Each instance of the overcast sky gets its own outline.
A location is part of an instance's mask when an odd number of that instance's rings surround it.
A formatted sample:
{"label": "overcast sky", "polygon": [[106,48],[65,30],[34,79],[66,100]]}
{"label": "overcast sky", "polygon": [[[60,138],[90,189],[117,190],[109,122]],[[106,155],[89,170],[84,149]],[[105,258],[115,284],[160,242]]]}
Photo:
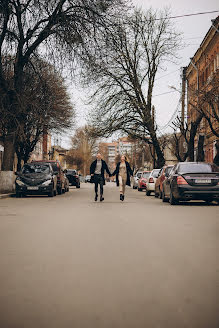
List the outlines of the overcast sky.
{"label": "overcast sky", "polygon": [[[190,59],[196,51],[211,25],[211,19],[216,18],[219,14],[219,12],[217,13],[186,17],[174,19],[173,21],[177,29],[183,33],[183,40],[186,45],[179,53],[180,59],[177,64],[164,65],[164,71],[159,73],[153,95],[154,95],[153,101],[156,111],[156,123],[162,128],[168,122],[175,110],[179,101],[180,95],[178,92],[174,92],[163,95],[159,95],[173,90],[169,86],[173,86],[179,89],[181,81],[180,76],[180,68],[189,64]],[[170,0],[165,2],[162,0],[132,0],[133,4],[144,9],[151,7],[155,9],[170,7],[172,16],[198,13],[203,12],[217,10],[219,11],[219,0]],[[72,96],[72,100],[76,104],[77,114],[77,126],[81,126],[85,124],[88,109],[85,104],[86,100],[86,93],[72,85],[72,82],[69,82],[69,91]],[[62,145],[67,147],[68,143],[66,138],[63,138]]]}

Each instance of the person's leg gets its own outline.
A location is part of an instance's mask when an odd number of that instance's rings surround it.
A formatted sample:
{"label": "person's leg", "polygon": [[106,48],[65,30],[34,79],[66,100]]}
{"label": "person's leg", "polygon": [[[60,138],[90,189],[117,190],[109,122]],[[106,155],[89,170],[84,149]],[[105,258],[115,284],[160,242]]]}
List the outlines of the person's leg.
{"label": "person's leg", "polygon": [[122,198],[123,194],[123,180],[121,175],[119,175],[119,182],[120,196],[120,200],[123,200],[123,196]]}
{"label": "person's leg", "polygon": [[124,178],[123,181],[123,201],[124,199],[125,192],[126,184],[126,178]]}
{"label": "person's leg", "polygon": [[95,201],[97,201],[98,195],[98,177],[94,176],[95,190]]}
{"label": "person's leg", "polygon": [[124,193],[123,192],[123,181],[121,176],[119,174],[119,184],[120,194]]}
{"label": "person's leg", "polygon": [[123,179],[123,196],[125,194],[126,180],[127,179]]}
{"label": "person's leg", "polygon": [[104,200],[103,195],[103,187],[104,181],[102,177],[99,178],[100,190],[100,199],[101,201]]}

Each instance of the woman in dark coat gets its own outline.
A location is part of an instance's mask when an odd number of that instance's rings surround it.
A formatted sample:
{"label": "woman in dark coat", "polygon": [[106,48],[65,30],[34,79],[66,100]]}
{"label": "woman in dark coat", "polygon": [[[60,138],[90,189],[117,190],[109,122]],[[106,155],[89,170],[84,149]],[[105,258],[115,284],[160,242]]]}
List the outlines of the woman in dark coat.
{"label": "woman in dark coat", "polygon": [[117,164],[116,168],[112,175],[116,175],[116,182],[118,187],[119,185],[120,189],[120,200],[123,201],[124,201],[125,186],[127,185],[129,186],[131,185],[130,176],[133,176],[133,172],[131,169],[131,168],[124,155],[121,156],[121,161]]}

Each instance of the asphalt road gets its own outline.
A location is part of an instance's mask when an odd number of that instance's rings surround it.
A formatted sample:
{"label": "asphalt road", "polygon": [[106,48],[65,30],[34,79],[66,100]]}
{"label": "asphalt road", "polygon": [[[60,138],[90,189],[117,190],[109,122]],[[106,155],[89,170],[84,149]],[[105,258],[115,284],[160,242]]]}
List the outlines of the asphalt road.
{"label": "asphalt road", "polygon": [[112,182],[105,187],[105,201],[94,203],[93,192],[91,184],[83,184],[81,189],[72,188],[69,193],[52,198],[44,197],[10,198],[0,200],[0,328],[156,328],[219,328],[219,206],[208,206],[203,203],[190,203],[173,207],[153,197],[146,197],[144,193],[129,189],[124,203],[120,203],[118,191]]}

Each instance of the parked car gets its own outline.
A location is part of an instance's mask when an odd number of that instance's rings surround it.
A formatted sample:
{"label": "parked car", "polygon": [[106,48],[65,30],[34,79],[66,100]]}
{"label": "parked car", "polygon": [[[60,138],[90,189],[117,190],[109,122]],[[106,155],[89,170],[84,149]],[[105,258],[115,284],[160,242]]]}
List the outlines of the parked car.
{"label": "parked car", "polygon": [[68,179],[70,184],[72,185],[70,186],[76,186],[76,188],[80,188],[80,178],[76,170],[71,169],[67,169],[66,171],[65,169],[65,173]]}
{"label": "parked car", "polygon": [[54,172],[57,172],[57,191],[59,195],[65,192],[65,177],[64,172],[59,161],[53,160],[42,160],[38,161],[32,161],[32,163],[50,163],[52,167]]}
{"label": "parked car", "polygon": [[20,197],[24,195],[31,194],[46,194],[51,197],[56,196],[57,186],[57,173],[53,171],[52,166],[48,163],[32,163],[24,165],[21,171],[16,173],[17,177],[15,181],[16,193],[16,197]]}
{"label": "parked car", "polygon": [[158,198],[162,199],[163,183],[166,178],[169,177],[169,174],[173,167],[173,165],[165,165],[160,171],[157,179],[155,185],[155,197],[160,197]]}
{"label": "parked car", "polygon": [[159,174],[160,170],[161,169],[156,169],[152,170],[150,174],[146,183],[146,195],[149,196],[150,196],[151,192],[154,192],[155,190],[155,184]]}
{"label": "parked car", "polygon": [[91,180],[91,175],[86,175],[85,178],[85,183],[92,181]]}
{"label": "parked car", "polygon": [[162,198],[164,202],[169,200],[170,204],[174,205],[179,203],[179,201],[197,200],[203,200],[209,202],[215,200],[219,203],[219,167],[214,164],[199,162],[180,162],[174,166],[169,177],[163,186],[163,196]]}
{"label": "parked car", "polygon": [[141,177],[142,173],[143,172],[139,171],[134,175],[133,180],[133,189],[137,189],[138,187],[138,181]]}
{"label": "parked car", "polygon": [[149,176],[151,172],[152,171],[143,171],[141,176],[138,181],[138,191],[143,191],[141,190],[146,189],[146,183]]}

